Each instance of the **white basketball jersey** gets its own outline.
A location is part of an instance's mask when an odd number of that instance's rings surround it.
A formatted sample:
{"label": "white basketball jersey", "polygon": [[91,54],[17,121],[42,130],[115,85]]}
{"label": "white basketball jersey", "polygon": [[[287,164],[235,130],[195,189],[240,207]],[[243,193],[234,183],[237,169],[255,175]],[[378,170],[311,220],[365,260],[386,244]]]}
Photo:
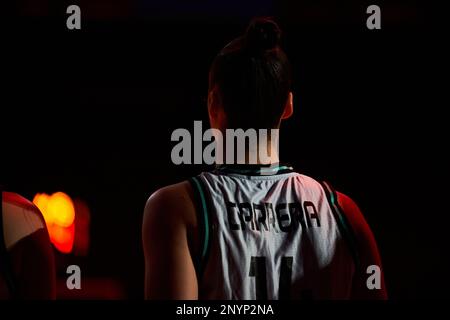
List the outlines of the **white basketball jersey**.
{"label": "white basketball jersey", "polygon": [[242,168],[222,166],[211,172],[205,172],[190,180],[198,200],[198,214],[203,242],[201,260],[196,262],[199,286],[199,299],[344,299],[350,297],[352,282],[357,256],[351,244],[352,235],[345,220],[337,205],[335,192],[327,184],[322,185],[311,178],[294,172],[287,166]]}

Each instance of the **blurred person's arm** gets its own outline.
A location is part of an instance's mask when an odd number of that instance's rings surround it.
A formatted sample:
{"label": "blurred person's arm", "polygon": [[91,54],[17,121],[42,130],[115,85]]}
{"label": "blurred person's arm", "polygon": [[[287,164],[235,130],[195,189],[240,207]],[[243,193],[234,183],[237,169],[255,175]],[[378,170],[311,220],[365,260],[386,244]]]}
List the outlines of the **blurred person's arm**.
{"label": "blurred person's arm", "polygon": [[192,191],[188,182],[184,182],[179,184],[166,187],[155,192],[148,200],[144,211],[144,215],[142,232],[143,246],[145,258],[145,299],[198,299],[197,279],[190,247],[195,240],[191,239],[190,235],[195,234],[196,225],[195,210],[192,199]]}
{"label": "blurred person's arm", "polygon": [[9,260],[16,291],[17,298],[22,299],[56,299],[56,277],[54,255],[44,220],[40,211],[34,204],[17,194],[8,192],[3,192],[3,208],[5,241],[7,246]]}
{"label": "blurred person's arm", "polygon": [[53,252],[48,237],[46,229],[41,229],[19,241],[9,252],[12,267],[14,271],[18,295],[20,299],[56,299],[56,288],[55,269]]}
{"label": "blurred person's arm", "polygon": [[[355,271],[355,275],[352,288],[352,299],[387,299],[387,292],[384,280],[384,274],[382,266],[381,259],[375,239],[371,230],[360,210],[354,201],[349,197],[341,193],[337,193],[338,197],[338,202],[350,225],[355,235],[358,254],[359,254],[359,266]],[[375,265],[379,267],[381,271],[381,289],[369,289],[367,285],[367,279],[371,276],[367,272],[367,266]]]}

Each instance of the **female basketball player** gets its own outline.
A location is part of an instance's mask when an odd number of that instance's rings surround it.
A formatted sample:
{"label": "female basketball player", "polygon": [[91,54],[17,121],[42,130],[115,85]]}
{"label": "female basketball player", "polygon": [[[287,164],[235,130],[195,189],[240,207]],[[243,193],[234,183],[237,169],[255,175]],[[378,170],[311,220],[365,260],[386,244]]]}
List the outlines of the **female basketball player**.
{"label": "female basketball player", "polygon": [[[145,257],[145,297],[151,299],[381,299],[386,297],[380,258],[373,235],[356,204],[348,197],[333,190],[328,184],[319,182],[278,163],[268,165],[223,165],[210,172],[205,172],[190,180],[160,189],[150,197],[145,207],[143,225],[143,242]],[[280,122],[293,114],[293,100],[289,62],[279,44],[280,30],[276,23],[269,19],[261,18],[252,21],[245,34],[224,47],[214,60],[210,70],[208,108],[211,127],[223,131],[228,128],[259,129],[280,128]]]}

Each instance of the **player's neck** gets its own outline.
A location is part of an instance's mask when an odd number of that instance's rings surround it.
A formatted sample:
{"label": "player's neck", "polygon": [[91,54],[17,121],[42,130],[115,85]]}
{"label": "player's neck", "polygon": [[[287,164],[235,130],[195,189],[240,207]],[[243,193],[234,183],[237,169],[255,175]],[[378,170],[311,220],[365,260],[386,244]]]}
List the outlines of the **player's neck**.
{"label": "player's neck", "polygon": [[257,144],[253,146],[246,146],[244,154],[238,150],[234,150],[235,159],[234,164],[243,165],[269,166],[276,165],[280,162],[279,158],[278,147],[270,142],[270,139],[266,147],[265,145],[261,146]]}
{"label": "player's neck", "polygon": [[[268,148],[266,152],[266,150],[260,150],[259,148],[256,150],[247,149],[246,152],[245,160],[245,164],[250,165],[260,165],[269,166],[280,163],[279,159],[278,150],[275,149],[277,148]],[[250,159],[256,159],[256,162],[255,162]],[[266,155],[262,155],[262,153],[267,153]]]}
{"label": "player's neck", "polygon": [[226,134],[219,137],[221,139],[216,139],[217,149],[221,153],[218,159],[222,159],[223,163],[230,164],[262,165],[267,166],[279,163],[279,128],[273,129],[262,129],[256,130],[254,129],[245,131],[241,129],[227,129]]}

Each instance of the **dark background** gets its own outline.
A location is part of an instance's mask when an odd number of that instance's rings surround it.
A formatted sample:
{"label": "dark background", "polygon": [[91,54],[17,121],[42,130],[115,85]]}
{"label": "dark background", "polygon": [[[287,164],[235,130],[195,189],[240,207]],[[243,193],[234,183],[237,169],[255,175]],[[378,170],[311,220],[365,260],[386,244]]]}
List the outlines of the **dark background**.
{"label": "dark background", "polygon": [[[8,29],[2,44],[1,147],[1,183],[9,190],[19,192],[30,200],[38,192],[63,191],[88,203],[92,213],[91,246],[87,258],[58,257],[80,262],[84,276],[107,277],[121,282],[126,297],[140,299],[143,295],[143,259],[140,238],[142,213],[147,197],[159,187],[184,180],[206,168],[199,166],[174,166],[170,158],[172,130],[182,127],[192,130],[194,120],[207,120],[206,104],[208,68],[216,53],[228,42],[243,32],[251,16],[273,15],[284,31],[284,47],[293,64],[295,108],[294,116],[282,125],[280,156],[301,172],[317,179],[326,179],[357,202],[372,228],[380,247],[390,297],[394,299],[449,297],[448,217],[448,164],[445,108],[449,105],[440,97],[449,86],[443,78],[443,37],[431,15],[434,8],[412,1],[369,2],[365,1],[223,1],[93,1],[20,1],[6,6]],[[66,6],[77,3],[82,9],[82,30],[66,30]],[[367,30],[365,10],[369,4],[379,4],[382,11],[382,30]]]}

